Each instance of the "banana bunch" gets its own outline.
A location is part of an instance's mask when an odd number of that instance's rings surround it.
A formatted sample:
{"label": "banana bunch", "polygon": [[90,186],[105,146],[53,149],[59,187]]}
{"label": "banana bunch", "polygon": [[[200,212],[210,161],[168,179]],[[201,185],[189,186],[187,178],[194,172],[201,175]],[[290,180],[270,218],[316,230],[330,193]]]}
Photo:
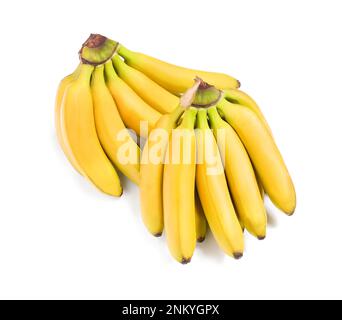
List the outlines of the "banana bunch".
{"label": "banana bunch", "polygon": [[[295,211],[296,199],[294,187],[284,162],[274,140],[271,130],[260,109],[253,99],[241,90],[239,81],[225,74],[188,69],[167,63],[144,54],[131,51],[119,43],[100,35],[92,34],[83,45],[79,53],[81,62],[74,72],[62,80],[58,88],[55,107],[55,122],[58,140],[66,156],[75,169],[101,191],[113,196],[119,196],[123,193],[117,169],[139,186],[142,219],[149,232],[158,237],[165,231],[168,246],[173,258],[184,264],[191,261],[197,242],[204,241],[209,228],[221,249],[227,254],[237,259],[242,257],[244,249],[243,229],[260,239],[265,239],[267,218],[263,200],[265,193],[279,209],[289,215]],[[142,150],[137,142],[139,137],[147,138]]]}

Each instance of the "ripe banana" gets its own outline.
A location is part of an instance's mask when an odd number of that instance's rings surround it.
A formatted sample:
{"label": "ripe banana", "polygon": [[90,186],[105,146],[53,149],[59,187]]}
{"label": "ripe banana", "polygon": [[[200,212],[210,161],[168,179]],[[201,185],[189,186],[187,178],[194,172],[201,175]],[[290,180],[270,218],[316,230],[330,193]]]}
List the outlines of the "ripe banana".
{"label": "ripe banana", "polygon": [[201,205],[197,190],[196,189],[195,196],[195,214],[196,230],[196,234],[197,242],[202,242],[205,240],[207,229],[207,223],[203,210],[202,205]]}
{"label": "ripe banana", "polygon": [[55,103],[55,127],[58,141],[65,155],[76,171],[78,171],[81,175],[81,169],[75,160],[72,154],[70,154],[62,136],[61,129],[61,121],[60,115],[62,103],[62,100],[65,92],[68,87],[72,82],[77,77],[80,70],[80,64],[73,73],[67,76],[63,79],[61,81],[58,87],[57,92]]}
{"label": "ripe banana", "polygon": [[129,66],[116,54],[113,58],[113,63],[116,71],[120,78],[126,82],[146,103],[158,111],[163,114],[172,112],[179,104],[179,98],[169,92],[149,78],[141,72]]}
{"label": "ripe banana", "polygon": [[172,93],[178,95],[182,94],[188,88],[193,84],[193,81],[197,76],[203,79],[204,81],[213,85],[219,89],[238,88],[240,85],[239,81],[225,74],[221,73],[200,71],[198,70],[189,69],[171,64],[157,59],[144,54],[131,51],[120,44],[118,51],[119,55],[123,57],[128,65],[142,72],[147,76],[167,90]]}
{"label": "ripe banana", "polygon": [[163,197],[164,221],[167,242],[170,252],[175,259],[183,264],[189,263],[193,254],[196,244],[195,198],[195,182],[196,160],[196,144],[194,128],[197,110],[196,108],[191,108],[184,112],[181,124],[177,128],[173,130],[170,139],[168,150],[169,160],[164,164]]}
{"label": "ripe banana", "polygon": [[251,110],[243,106],[231,103],[223,98],[218,105],[218,109],[223,115],[226,121],[232,126],[239,136],[247,151],[259,176],[265,191],[269,196],[273,203],[280,209],[289,215],[293,214],[296,204],[296,196],[294,186],[285,164],[279,151],[271,135],[263,123]]}
{"label": "ripe banana", "polygon": [[115,196],[119,196],[123,193],[119,178],[114,168],[104,152],[98,139],[95,126],[93,106],[90,85],[90,80],[94,67],[88,65],[82,64],[80,68],[80,73],[76,80],[71,83],[67,89],[62,100],[61,115],[61,132],[67,148],[74,157],[85,177],[89,179],[96,187],[105,193]]}
{"label": "ripe banana", "polygon": [[139,171],[140,149],[129,133],[121,119],[115,103],[105,83],[104,74],[104,66],[102,65],[96,67],[92,77],[91,86],[94,108],[95,123],[98,137],[103,148],[109,158],[116,167],[125,175],[137,185],[139,182]]}
{"label": "ripe banana", "polygon": [[263,123],[271,135],[272,135],[272,131],[261,110],[257,104],[249,95],[242,91],[237,89],[231,88],[233,89],[226,89],[224,93],[224,97],[230,102],[245,106],[246,107],[252,110],[259,118]]}
{"label": "ripe banana", "polygon": [[243,254],[244,246],[243,233],[232,202],[230,196],[220,157],[219,150],[212,132],[209,128],[207,120],[207,114],[206,109],[199,109],[197,117],[197,128],[199,129],[196,133],[198,155],[196,173],[196,185],[203,209],[208,223],[216,241],[225,253],[239,259]]}
{"label": "ripe banana", "polygon": [[140,130],[141,122],[147,122],[148,126],[148,133],[152,130],[161,115],[158,111],[155,110],[147,104],[121,79],[118,76],[115,72],[111,60],[105,64],[105,72],[107,85],[115,101],[122,119],[126,126],[134,130],[136,134],[142,135],[147,138],[147,132]]}
{"label": "ripe banana", "polygon": [[200,82],[196,82],[192,88],[188,89],[181,98],[178,107],[172,113],[161,116],[154,129],[150,133],[143,149],[140,168],[140,199],[142,220],[147,228],[153,235],[158,236],[162,234],[164,225],[163,210],[163,171],[165,155],[167,150],[168,143],[171,130],[175,128],[179,119],[186,108],[190,107]]}
{"label": "ripe banana", "polygon": [[158,236],[162,234],[164,225],[163,214],[163,198],[162,194],[163,190],[163,170],[165,154],[167,150],[169,135],[172,129],[176,127],[178,119],[184,111],[184,107],[178,107],[173,113],[162,115],[155,127],[150,133],[144,147],[140,167],[140,199],[142,219],[146,227],[153,235]]}
{"label": "ripe banana", "polygon": [[208,115],[211,128],[212,128],[217,141],[222,159],[224,159],[224,166],[229,188],[237,213],[243,224],[250,233],[260,239],[265,239],[266,233],[267,217],[263,201],[261,197],[257,182],[251,162],[247,153],[243,145],[238,136],[228,123],[223,120],[218,113],[215,106],[208,109]]}

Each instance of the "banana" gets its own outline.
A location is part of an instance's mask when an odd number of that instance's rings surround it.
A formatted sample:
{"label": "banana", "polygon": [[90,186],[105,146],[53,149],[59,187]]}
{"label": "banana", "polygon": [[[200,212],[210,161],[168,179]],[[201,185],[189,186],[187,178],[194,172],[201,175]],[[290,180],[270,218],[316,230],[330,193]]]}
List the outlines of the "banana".
{"label": "banana", "polygon": [[164,225],[163,216],[163,198],[162,193],[163,187],[163,167],[164,159],[168,143],[169,135],[172,129],[176,127],[177,122],[184,110],[182,107],[178,107],[173,113],[162,115],[155,127],[150,133],[144,147],[140,167],[140,200],[142,219],[146,227],[150,233],[156,236],[160,236],[162,234]]}
{"label": "banana", "polygon": [[57,92],[55,103],[55,127],[58,141],[65,155],[76,171],[78,171],[81,175],[81,169],[75,160],[72,154],[70,154],[62,136],[61,129],[60,113],[62,104],[62,100],[65,92],[67,88],[78,75],[78,74],[80,70],[80,64],[73,73],[67,76],[63,79],[61,81],[58,87]]}
{"label": "banana", "polygon": [[198,70],[189,69],[171,64],[157,59],[141,53],[131,51],[120,44],[118,51],[119,55],[123,57],[128,65],[140,71],[167,90],[174,94],[179,95],[186,91],[186,89],[192,86],[195,77],[200,77],[206,82],[211,84],[220,89],[237,88],[240,86],[239,81],[225,74],[221,73],[200,71]]}
{"label": "banana", "polygon": [[105,64],[105,70],[107,85],[115,101],[122,119],[126,126],[134,130],[136,134],[147,136],[147,132],[139,130],[142,121],[147,121],[148,125],[148,133],[152,130],[161,115],[158,111],[155,110],[147,104],[121,79],[118,76],[115,72],[111,60]]}
{"label": "banana", "polygon": [[260,179],[255,169],[254,168],[254,172],[258,186],[260,194],[262,199],[264,199],[265,193]]}
{"label": "banana", "polygon": [[218,109],[223,115],[226,121],[232,126],[239,136],[246,149],[262,183],[263,188],[275,205],[281,210],[290,216],[294,212],[296,204],[296,196],[294,186],[282,157],[271,135],[265,126],[251,110],[243,106],[231,103],[223,98],[218,105]]}
{"label": "banana", "polygon": [[195,198],[195,182],[196,160],[196,144],[194,128],[197,109],[192,107],[185,112],[180,125],[172,131],[168,149],[169,160],[164,164],[163,197],[164,221],[167,242],[170,252],[175,259],[183,264],[189,263],[193,254],[196,244]]}
{"label": "banana", "polygon": [[[94,108],[95,123],[98,137],[102,146],[108,157],[119,170],[132,181],[137,184],[139,183],[139,170],[140,148],[132,138],[121,119],[115,103],[106,85],[104,77],[104,66],[102,65],[96,67],[92,77],[91,86]],[[129,154],[126,155],[124,151]]]}
{"label": "banana", "polygon": [[208,109],[208,114],[210,125],[217,140],[221,156],[224,161],[224,166],[229,188],[237,213],[243,224],[250,233],[260,239],[265,239],[266,233],[267,217],[263,201],[261,197],[258,185],[250,159],[243,145],[238,136],[228,123],[223,120],[218,113],[215,106]]}
{"label": "banana", "polygon": [[172,112],[179,104],[179,98],[169,92],[149,78],[145,74],[129,66],[117,55],[115,55],[112,60],[116,71],[120,78],[126,82],[147,104],[158,111],[163,114]]}
{"label": "banana", "polygon": [[260,108],[254,100],[246,93],[240,90],[232,88],[233,89],[226,89],[224,93],[224,97],[230,102],[245,106],[246,107],[252,110],[259,118],[263,123],[272,136],[272,132],[270,127]]}
{"label": "banana", "polygon": [[200,200],[197,191],[195,191],[195,216],[196,230],[196,234],[197,242],[201,243],[205,240],[207,229],[207,224],[206,220]]}
{"label": "banana", "polygon": [[193,87],[188,90],[181,98],[178,106],[172,113],[168,114],[162,115],[155,127],[150,133],[143,149],[140,167],[140,200],[142,220],[151,234],[158,236],[162,234],[164,225],[163,210],[163,174],[164,160],[167,149],[170,134],[172,129],[176,127],[179,119],[187,107],[192,103],[200,82],[196,82]]}
{"label": "banana", "polygon": [[104,152],[98,139],[94,119],[94,115],[91,91],[90,86],[90,80],[94,67],[89,65],[82,64],[80,68],[80,73],[76,80],[71,83],[67,89],[62,100],[61,115],[61,132],[67,148],[74,157],[85,177],[91,181],[96,187],[105,193],[115,196],[119,196],[123,193],[119,178],[114,168]]}
{"label": "banana", "polygon": [[203,209],[208,223],[216,241],[225,253],[237,259],[242,258],[244,247],[243,233],[232,202],[230,196],[219,153],[218,147],[212,132],[209,128],[207,120],[207,114],[206,109],[199,109],[197,117],[197,128],[199,129],[196,133],[198,155],[196,173],[196,185]]}

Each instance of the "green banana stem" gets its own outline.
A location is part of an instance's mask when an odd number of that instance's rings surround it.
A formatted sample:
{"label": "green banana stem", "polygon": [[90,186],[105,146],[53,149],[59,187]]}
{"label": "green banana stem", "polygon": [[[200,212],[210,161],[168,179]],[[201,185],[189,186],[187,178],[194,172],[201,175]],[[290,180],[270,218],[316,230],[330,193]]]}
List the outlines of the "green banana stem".
{"label": "green banana stem", "polygon": [[76,81],[87,83],[89,84],[91,75],[92,75],[94,69],[95,68],[91,65],[82,64],[80,68],[80,71]]}
{"label": "green banana stem", "polygon": [[117,73],[116,73],[112,63],[112,60],[110,60],[108,61],[104,64],[106,80],[109,80],[114,78],[118,78],[118,77]]}
{"label": "green banana stem", "polygon": [[196,127],[202,129],[209,129],[209,127],[207,117],[207,110],[205,109],[199,109],[197,115],[197,122]]}
{"label": "green banana stem", "polygon": [[117,51],[119,55],[123,57],[124,59],[129,61],[132,57],[133,54],[134,56],[134,52],[128,49],[122,45],[120,44],[118,47]]}
{"label": "green banana stem", "polygon": [[196,117],[198,109],[194,107],[191,107],[185,111],[183,117],[181,121],[180,128],[182,128],[193,129],[196,121]]}
{"label": "green banana stem", "polygon": [[199,85],[196,94],[195,98],[192,104],[193,106],[203,108],[208,108],[217,104],[223,97],[223,92],[212,85],[210,85],[201,79],[197,77],[196,77],[195,81],[199,81]]}
{"label": "green banana stem", "polygon": [[208,112],[208,116],[210,124],[213,129],[217,129],[220,128],[226,124],[219,114],[217,109],[216,106],[213,106],[209,108],[207,114]]}
{"label": "green banana stem", "polygon": [[112,58],[115,54],[119,46],[119,43],[99,34],[91,34],[87,40],[83,44],[79,52],[79,57],[83,64],[89,64],[95,66],[103,64]]}

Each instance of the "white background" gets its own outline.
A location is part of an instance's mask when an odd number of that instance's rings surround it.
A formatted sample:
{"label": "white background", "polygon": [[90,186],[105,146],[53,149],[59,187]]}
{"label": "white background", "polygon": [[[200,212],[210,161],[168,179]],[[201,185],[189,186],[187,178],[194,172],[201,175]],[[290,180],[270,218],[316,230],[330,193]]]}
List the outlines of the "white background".
{"label": "white background", "polygon": [[[341,1],[199,1],[39,1],[12,1],[0,3],[0,59],[1,63],[0,84],[1,117],[0,134],[1,149],[0,186],[0,298],[93,298],[116,299],[196,298],[210,299],[265,298],[342,298],[342,237],[341,233],[342,219],[342,124],[342,37]],[[246,236],[246,251],[242,260],[236,262],[219,251],[211,236],[199,246],[190,265],[177,264],[169,255],[164,238],[155,239],[145,230],[140,217],[137,187],[124,180],[124,195],[118,200],[101,194],[72,169],[57,144],[54,128],[54,97],[59,80],[73,70],[78,62],[77,50],[91,32],[103,34],[123,43],[128,47],[174,63],[196,68],[226,72],[240,79],[244,90],[256,99],[267,117],[296,185],[298,205],[295,215],[289,218],[268,205],[272,219],[267,238],[262,242]]]}

